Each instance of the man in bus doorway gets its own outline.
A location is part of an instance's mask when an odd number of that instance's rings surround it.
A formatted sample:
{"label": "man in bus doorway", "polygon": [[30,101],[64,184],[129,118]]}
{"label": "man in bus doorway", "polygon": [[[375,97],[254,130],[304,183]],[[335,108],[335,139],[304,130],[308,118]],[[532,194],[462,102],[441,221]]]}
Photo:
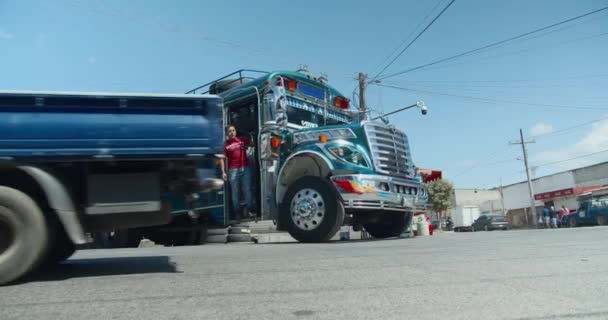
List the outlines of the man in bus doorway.
{"label": "man in bus doorway", "polygon": [[247,148],[252,145],[251,139],[244,136],[237,136],[236,126],[231,125],[227,127],[227,134],[228,138],[224,144],[224,155],[226,156],[228,164],[228,172],[226,172],[224,162],[221,162],[222,179],[230,181],[232,208],[236,221],[240,221],[242,211],[240,197],[241,190],[245,201],[245,212],[247,218],[253,218],[254,216],[251,211],[252,207],[251,188],[251,174],[248,166],[247,155]]}

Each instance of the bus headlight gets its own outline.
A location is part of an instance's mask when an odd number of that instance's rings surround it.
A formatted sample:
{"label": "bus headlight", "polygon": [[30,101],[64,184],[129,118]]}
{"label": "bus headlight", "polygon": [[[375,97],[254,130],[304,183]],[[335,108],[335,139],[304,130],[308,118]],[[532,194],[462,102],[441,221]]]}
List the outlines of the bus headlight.
{"label": "bus headlight", "polygon": [[345,162],[359,166],[364,167],[369,167],[369,165],[365,159],[365,158],[361,152],[351,147],[347,146],[332,146],[326,148],[339,159]]}

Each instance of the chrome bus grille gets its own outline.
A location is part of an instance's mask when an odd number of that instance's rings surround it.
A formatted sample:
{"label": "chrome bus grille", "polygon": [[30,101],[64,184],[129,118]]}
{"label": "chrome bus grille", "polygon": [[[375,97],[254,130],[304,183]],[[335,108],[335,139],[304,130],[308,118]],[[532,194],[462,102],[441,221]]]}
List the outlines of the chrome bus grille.
{"label": "chrome bus grille", "polygon": [[364,125],[364,129],[366,134],[375,170],[381,173],[394,176],[407,177],[413,177],[415,174],[410,152],[408,141],[406,135],[401,131],[379,123],[373,122],[369,122]]}

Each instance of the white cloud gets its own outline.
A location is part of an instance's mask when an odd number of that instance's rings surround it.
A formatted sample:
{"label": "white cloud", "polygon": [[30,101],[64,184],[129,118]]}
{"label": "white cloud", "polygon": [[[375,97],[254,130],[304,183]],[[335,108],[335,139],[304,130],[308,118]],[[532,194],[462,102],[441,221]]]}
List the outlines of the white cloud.
{"label": "white cloud", "polygon": [[553,128],[551,124],[548,124],[541,122],[537,123],[531,128],[531,134],[534,135],[538,135],[547,134],[553,132]]}
{"label": "white cloud", "polygon": [[[608,149],[608,119],[594,123],[590,131],[574,144],[555,148],[554,150],[544,151],[532,156],[531,159],[532,165],[541,165],[545,163],[555,162],[573,158],[577,158],[570,161],[559,162],[554,165],[544,167],[543,174],[568,170],[601,162],[608,161],[608,151],[602,152]],[[597,152],[599,154],[590,155]]]}
{"label": "white cloud", "polygon": [[14,38],[14,35],[1,29],[0,30],[0,39],[9,40]]}
{"label": "white cloud", "polygon": [[94,56],[89,56],[87,60],[89,64],[95,64],[97,61],[96,57]]}

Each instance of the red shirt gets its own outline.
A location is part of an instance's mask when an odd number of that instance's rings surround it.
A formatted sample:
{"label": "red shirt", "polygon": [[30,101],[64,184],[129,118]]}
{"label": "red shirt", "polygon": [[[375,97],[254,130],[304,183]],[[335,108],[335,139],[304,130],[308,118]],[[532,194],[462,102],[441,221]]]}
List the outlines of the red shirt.
{"label": "red shirt", "polygon": [[247,157],[246,151],[251,142],[249,138],[245,137],[235,137],[224,142],[224,153],[228,160],[228,169],[234,169],[243,168],[248,166]]}

